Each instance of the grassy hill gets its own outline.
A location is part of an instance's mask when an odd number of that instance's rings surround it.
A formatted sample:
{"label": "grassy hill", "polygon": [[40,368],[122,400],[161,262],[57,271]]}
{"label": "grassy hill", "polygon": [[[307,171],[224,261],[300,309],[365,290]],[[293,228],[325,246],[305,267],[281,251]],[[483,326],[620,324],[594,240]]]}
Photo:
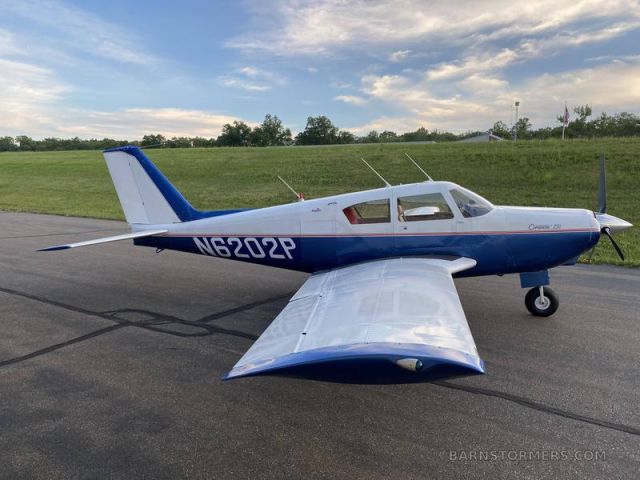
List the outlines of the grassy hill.
{"label": "grassy hill", "polygon": [[[380,180],[359,161],[362,156],[393,184],[421,181],[421,173],[403,156],[406,151],[434,178],[454,181],[486,197],[495,204],[597,208],[598,158],[602,151],[607,155],[608,211],[639,226],[616,237],[628,257],[627,265],[640,266],[640,139],[599,139],[586,141],[552,141],[506,142],[486,144],[390,144],[313,147],[177,149],[150,149],[147,154],[196,207],[211,209],[266,206],[292,201],[292,195],[275,177],[279,174],[308,198],[381,186]],[[115,219],[124,219],[101,152],[94,151],[73,151],[69,152],[0,153],[0,210],[33,212]],[[608,242],[602,241],[593,258],[593,262],[621,264]]]}

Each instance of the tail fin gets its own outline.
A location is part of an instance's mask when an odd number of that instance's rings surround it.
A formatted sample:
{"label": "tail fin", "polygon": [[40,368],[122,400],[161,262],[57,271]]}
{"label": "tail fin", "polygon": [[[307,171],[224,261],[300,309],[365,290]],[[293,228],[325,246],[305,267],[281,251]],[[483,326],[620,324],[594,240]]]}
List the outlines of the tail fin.
{"label": "tail fin", "polygon": [[129,224],[162,224],[177,223],[195,219],[201,217],[201,212],[193,208],[182,195],[147,157],[138,146],[126,146],[104,150],[104,156],[109,170],[126,219]]}

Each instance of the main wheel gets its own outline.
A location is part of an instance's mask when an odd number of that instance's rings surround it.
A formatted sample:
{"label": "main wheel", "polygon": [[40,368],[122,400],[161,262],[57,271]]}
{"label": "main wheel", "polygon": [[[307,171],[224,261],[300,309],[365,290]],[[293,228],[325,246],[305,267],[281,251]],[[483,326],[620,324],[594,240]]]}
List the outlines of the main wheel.
{"label": "main wheel", "polygon": [[528,291],[525,297],[525,304],[530,313],[536,316],[547,317],[555,313],[559,306],[559,301],[556,295],[550,287],[542,287],[543,295],[540,295],[540,287],[534,287]]}

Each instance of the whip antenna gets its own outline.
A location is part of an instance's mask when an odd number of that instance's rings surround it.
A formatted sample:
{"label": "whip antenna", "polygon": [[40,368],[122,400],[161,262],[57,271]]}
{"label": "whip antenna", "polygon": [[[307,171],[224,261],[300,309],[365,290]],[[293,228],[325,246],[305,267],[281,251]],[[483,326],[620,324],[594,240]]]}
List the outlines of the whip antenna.
{"label": "whip antenna", "polygon": [[277,178],[293,193],[296,197],[298,201],[304,201],[304,195],[295,191],[281,176],[277,175]]}
{"label": "whip antenna", "polygon": [[427,173],[427,172],[422,169],[409,154],[405,153],[405,155],[421,172],[427,177],[428,181],[433,181],[433,180]]}
{"label": "whip antenna", "polygon": [[380,175],[368,162],[363,159],[365,158],[361,158],[362,162],[364,162],[366,166],[372,170],[385,184],[385,186],[390,187],[391,187],[391,184],[388,183],[385,178]]}

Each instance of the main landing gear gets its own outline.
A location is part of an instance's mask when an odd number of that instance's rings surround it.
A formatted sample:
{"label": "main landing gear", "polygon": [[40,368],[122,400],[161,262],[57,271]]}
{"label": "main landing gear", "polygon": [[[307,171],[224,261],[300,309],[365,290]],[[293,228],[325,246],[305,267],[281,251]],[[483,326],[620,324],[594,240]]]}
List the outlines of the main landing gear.
{"label": "main landing gear", "polygon": [[528,291],[525,297],[525,304],[530,313],[535,316],[547,317],[555,313],[559,305],[559,300],[555,293],[551,288],[541,286],[532,288]]}
{"label": "main landing gear", "polygon": [[549,276],[548,271],[544,271],[520,273],[521,288],[533,287],[527,293],[525,297],[525,305],[529,312],[534,316],[547,317],[556,312],[559,306],[559,301],[557,296],[549,286],[545,286],[549,284]]}

